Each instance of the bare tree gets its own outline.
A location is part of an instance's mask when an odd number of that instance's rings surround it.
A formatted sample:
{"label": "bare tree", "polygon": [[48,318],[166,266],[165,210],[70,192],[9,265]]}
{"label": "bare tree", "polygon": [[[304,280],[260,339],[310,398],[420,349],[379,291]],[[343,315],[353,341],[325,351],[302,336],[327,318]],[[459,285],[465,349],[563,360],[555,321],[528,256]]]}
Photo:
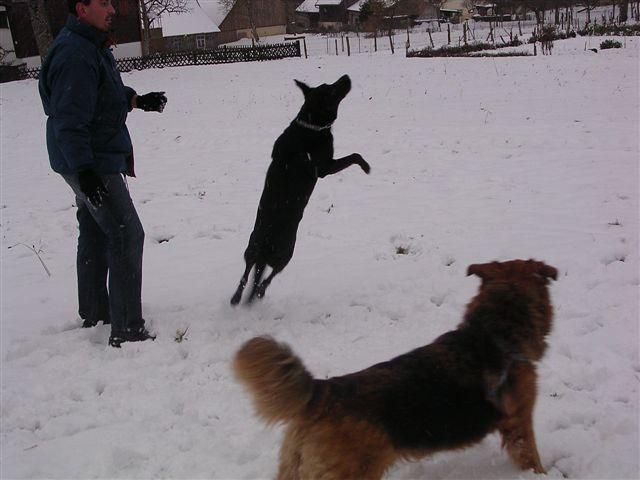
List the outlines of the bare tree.
{"label": "bare tree", "polygon": [[28,5],[29,6],[30,18],[40,57],[44,58],[53,40],[51,32],[48,14],[45,4],[45,0],[29,0]]}
{"label": "bare tree", "polygon": [[228,14],[236,2],[238,0],[218,0],[218,4],[223,8],[225,14]]}
{"label": "bare tree", "polygon": [[142,47],[143,55],[148,55],[150,51],[150,31],[153,20],[159,17],[163,14],[178,13],[184,13],[190,11],[190,2],[187,0],[140,0],[140,11],[143,30]]}

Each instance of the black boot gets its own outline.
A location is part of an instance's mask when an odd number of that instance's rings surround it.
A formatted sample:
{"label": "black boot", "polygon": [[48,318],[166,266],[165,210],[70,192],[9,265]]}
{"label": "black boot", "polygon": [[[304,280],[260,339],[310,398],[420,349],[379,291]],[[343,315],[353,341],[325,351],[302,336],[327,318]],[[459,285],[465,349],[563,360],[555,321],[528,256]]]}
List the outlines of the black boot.
{"label": "black boot", "polygon": [[147,331],[145,327],[142,327],[134,329],[128,329],[122,332],[116,333],[112,333],[109,339],[109,345],[115,348],[120,348],[122,343],[129,342],[139,342],[149,340],[155,340],[156,336],[151,334]]}
{"label": "black boot", "polygon": [[[93,320],[83,319],[82,328],[91,328],[96,326],[101,320]],[[107,319],[102,321],[104,325],[108,325],[111,323],[110,320],[111,319]]]}

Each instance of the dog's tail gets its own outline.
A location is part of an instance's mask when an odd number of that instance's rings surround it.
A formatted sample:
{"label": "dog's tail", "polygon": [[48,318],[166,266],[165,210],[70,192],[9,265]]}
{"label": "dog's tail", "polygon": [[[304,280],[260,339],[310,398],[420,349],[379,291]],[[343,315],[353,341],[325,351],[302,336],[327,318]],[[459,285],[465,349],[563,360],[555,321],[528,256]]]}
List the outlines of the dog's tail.
{"label": "dog's tail", "polygon": [[278,342],[270,337],[255,337],[244,344],[236,354],[233,363],[233,369],[237,377],[248,389],[252,395],[257,413],[269,423],[286,422],[304,413],[306,408],[313,396],[314,386],[314,380],[301,361],[291,350],[287,345]]}

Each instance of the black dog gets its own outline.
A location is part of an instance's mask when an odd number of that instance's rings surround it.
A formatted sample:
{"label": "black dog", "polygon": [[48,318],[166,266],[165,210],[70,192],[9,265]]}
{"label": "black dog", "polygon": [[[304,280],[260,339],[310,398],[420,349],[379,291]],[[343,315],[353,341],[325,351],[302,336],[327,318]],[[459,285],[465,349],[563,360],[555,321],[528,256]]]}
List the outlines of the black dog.
{"label": "black dog", "polygon": [[[324,84],[313,89],[300,81],[295,81],[304,94],[305,101],[298,115],[275,142],[272,154],[272,161],[267,172],[265,184],[258,208],[255,224],[244,254],[246,269],[231,300],[232,305],[239,304],[250,273],[255,265],[255,270],[253,286],[248,303],[256,296],[261,299],[275,275],[282,271],[292,257],[295,245],[298,226],[318,178],[336,173],[356,163],[368,174],[371,166],[357,153],[334,160],[333,138],[330,128],[337,117],[338,105],[352,88],[350,79],[346,74],[331,85]],[[262,281],[264,271],[267,265],[272,268],[271,273]]]}

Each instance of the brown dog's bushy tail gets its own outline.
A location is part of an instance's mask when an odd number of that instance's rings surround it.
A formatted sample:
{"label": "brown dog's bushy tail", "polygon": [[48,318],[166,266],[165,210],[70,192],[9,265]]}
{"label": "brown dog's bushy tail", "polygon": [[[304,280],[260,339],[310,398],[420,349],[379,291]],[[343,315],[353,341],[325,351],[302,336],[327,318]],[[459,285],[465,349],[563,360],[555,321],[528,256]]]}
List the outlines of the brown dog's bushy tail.
{"label": "brown dog's bushy tail", "polygon": [[237,378],[246,386],[252,395],[257,413],[269,423],[286,422],[298,416],[304,412],[313,395],[314,380],[301,361],[291,350],[287,345],[278,342],[270,337],[255,337],[244,344],[236,354],[233,363],[233,369]]}

